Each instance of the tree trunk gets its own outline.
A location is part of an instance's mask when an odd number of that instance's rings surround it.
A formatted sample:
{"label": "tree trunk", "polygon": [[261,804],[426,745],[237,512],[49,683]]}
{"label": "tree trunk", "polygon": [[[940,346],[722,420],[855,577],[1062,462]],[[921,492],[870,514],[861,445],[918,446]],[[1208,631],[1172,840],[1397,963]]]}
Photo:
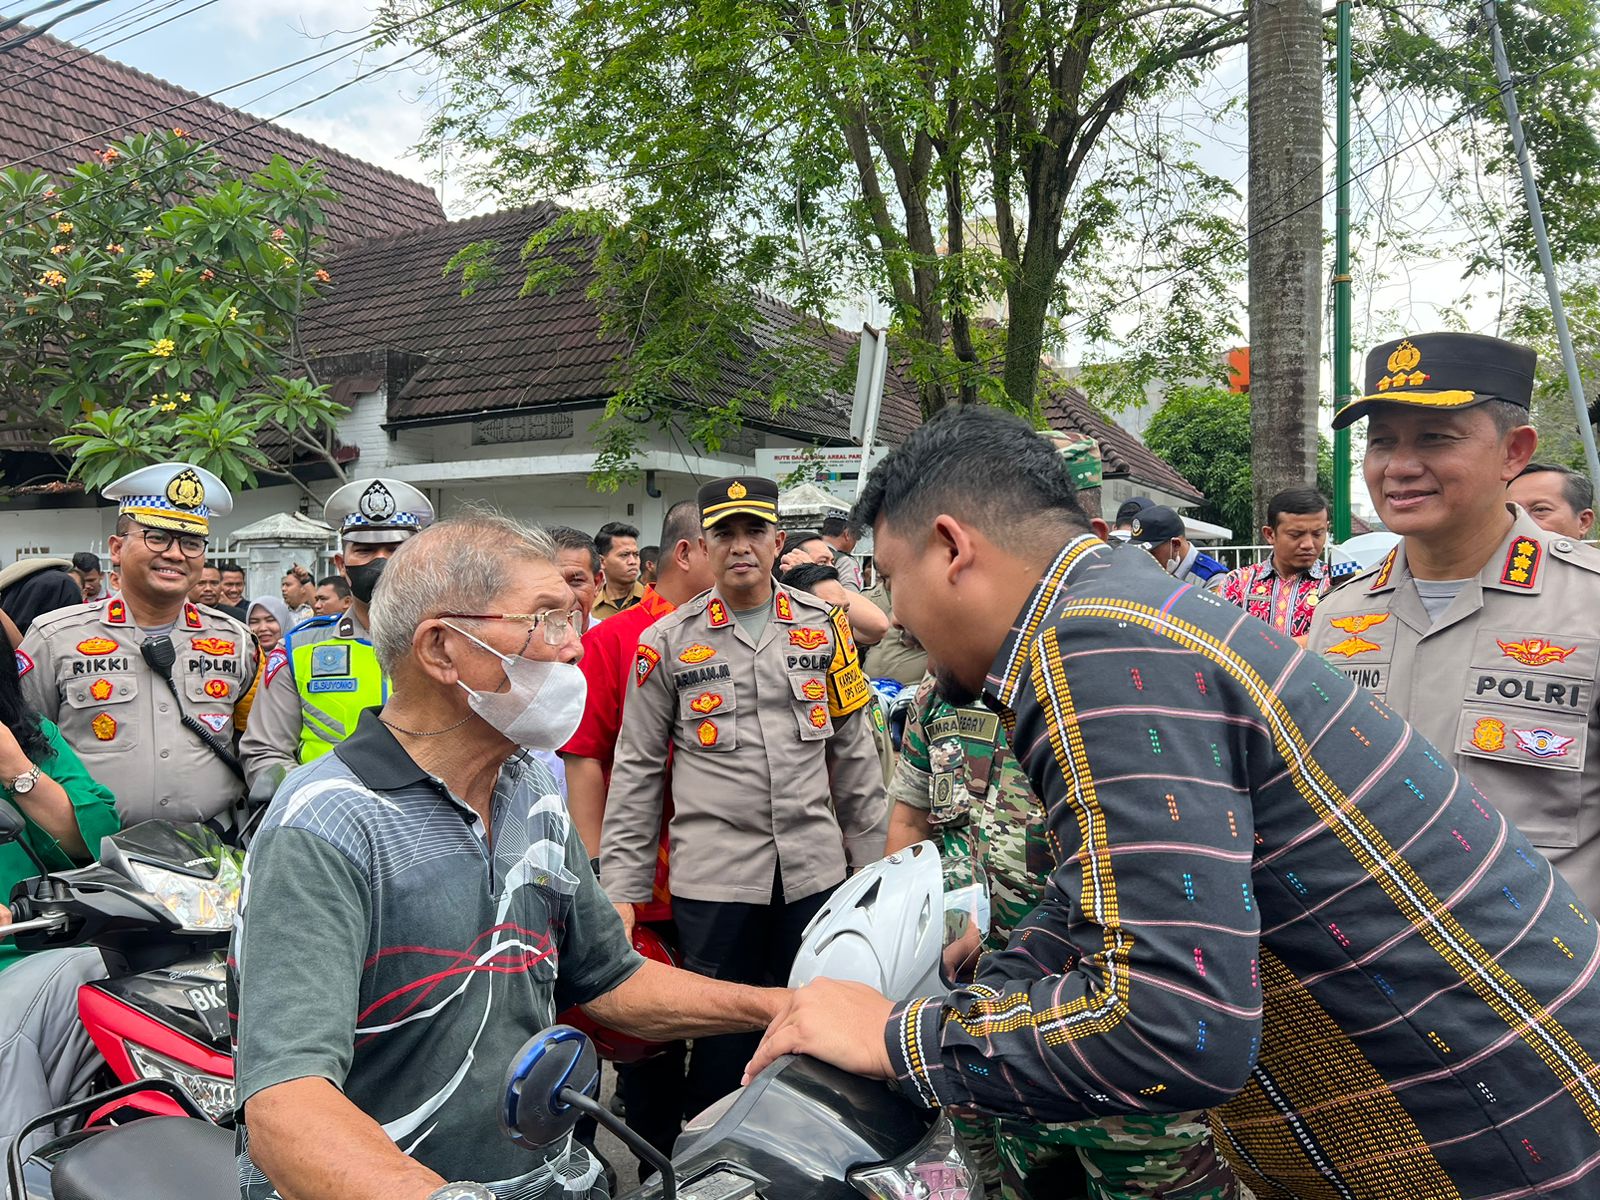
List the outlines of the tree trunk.
{"label": "tree trunk", "polygon": [[[1052,291],[1060,265],[1053,252],[1053,245],[1045,243],[1043,236],[1030,227],[1016,277],[1007,288],[1008,309],[1006,327],[1004,372],[1003,381],[1008,400],[1017,412],[1035,411],[1044,330]],[[1052,227],[1048,234],[1053,239],[1056,230]]]}
{"label": "tree trunk", "polygon": [[1251,0],[1248,38],[1249,170],[1248,194],[1249,308],[1253,498],[1257,523],[1263,522],[1269,497],[1286,487],[1315,485],[1322,300],[1322,133],[1323,21],[1316,0]]}

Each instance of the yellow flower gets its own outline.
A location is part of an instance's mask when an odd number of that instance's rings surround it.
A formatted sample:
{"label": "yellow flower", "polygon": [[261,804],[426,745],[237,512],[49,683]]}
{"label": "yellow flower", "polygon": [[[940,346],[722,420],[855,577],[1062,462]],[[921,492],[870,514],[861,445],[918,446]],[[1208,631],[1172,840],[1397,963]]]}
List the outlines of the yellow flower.
{"label": "yellow flower", "polygon": [[155,273],[152,269],[146,268],[142,268],[135,272],[134,278],[138,287],[143,288],[155,278]]}
{"label": "yellow flower", "polygon": [[177,404],[169,402],[161,405],[161,411],[165,412],[169,412],[173,411],[177,408]]}
{"label": "yellow flower", "polygon": [[230,320],[237,320],[239,313],[238,307],[234,306],[229,308],[228,316]]}
{"label": "yellow flower", "polygon": [[173,340],[169,338],[161,338],[152,344],[150,351],[152,356],[163,357],[170,357],[176,348]]}
{"label": "yellow flower", "polygon": [[66,244],[57,244],[51,247],[51,253],[55,255],[60,256],[70,252],[71,247]]}
{"label": "yellow flower", "polygon": [[66,276],[58,270],[50,269],[42,273],[39,279],[40,284],[45,287],[56,288],[64,286],[66,282]]}
{"label": "yellow flower", "polygon": [[69,222],[60,222],[57,227],[59,233],[63,235],[69,235],[73,233],[75,227],[73,223]]}
{"label": "yellow flower", "polygon": [[105,248],[108,253],[115,254],[123,253],[125,248],[121,243],[112,242],[107,244]]}
{"label": "yellow flower", "polygon": [[177,400],[182,403],[187,404],[191,402],[193,398],[191,394],[186,392],[179,392],[177,395]]}

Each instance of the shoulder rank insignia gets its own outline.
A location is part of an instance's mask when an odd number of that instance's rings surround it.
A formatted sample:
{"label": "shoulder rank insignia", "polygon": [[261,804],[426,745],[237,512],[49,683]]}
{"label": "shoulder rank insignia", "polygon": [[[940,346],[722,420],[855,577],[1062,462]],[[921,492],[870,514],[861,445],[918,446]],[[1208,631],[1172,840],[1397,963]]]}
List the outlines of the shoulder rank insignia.
{"label": "shoulder rank insignia", "polygon": [[789,631],[788,637],[790,644],[806,650],[814,650],[825,644],[827,640],[827,635],[823,630],[812,628],[800,628]]}
{"label": "shoulder rank insignia", "polygon": [[710,748],[716,745],[719,737],[719,728],[713,720],[703,720],[696,729],[697,740],[702,747]]}
{"label": "shoulder rank insignia", "polygon": [[716,651],[712,647],[699,643],[695,643],[685,648],[677,657],[680,662],[691,665],[702,663],[715,655]]}
{"label": "shoulder rank insignia", "polygon": [[102,712],[94,717],[90,724],[91,730],[98,741],[110,741],[115,737],[117,726],[117,720],[108,713]]}
{"label": "shoulder rank insignia", "polygon": [[1334,628],[1353,635],[1359,635],[1372,628],[1389,620],[1392,614],[1385,612],[1361,614],[1344,617],[1331,618],[1330,623]]}
{"label": "shoulder rank insignia", "polygon": [[1518,537],[1513,542],[1507,556],[1500,579],[1502,584],[1520,588],[1531,589],[1535,584],[1542,548],[1537,541],[1526,537]]}
{"label": "shoulder rank insignia", "polygon": [[117,642],[106,637],[95,636],[87,639],[77,644],[76,649],[80,654],[97,656],[111,654],[119,648]]}
{"label": "shoulder rank insignia", "polygon": [[227,697],[229,693],[229,685],[226,681],[219,679],[211,679],[204,684],[203,690],[206,695],[214,699],[222,699]]}
{"label": "shoulder rank insignia", "polygon": [[709,626],[713,628],[725,627],[730,624],[731,619],[725,604],[719,598],[712,598],[707,602],[706,611]]}
{"label": "shoulder rank insignia", "polygon": [[790,622],[794,620],[793,605],[790,596],[785,592],[780,590],[775,593],[774,608],[776,619],[785,622]]}
{"label": "shoulder rank insignia", "polygon": [[106,608],[105,619],[106,623],[116,625],[127,624],[127,613],[124,601],[118,597],[109,601]]}
{"label": "shoulder rank insignia", "polygon": [[16,669],[19,678],[24,676],[34,668],[34,663],[30,656],[20,650],[15,650],[15,657]]}
{"label": "shoulder rank insignia", "polygon": [[722,707],[724,700],[720,694],[709,692],[703,692],[690,702],[689,706],[692,711],[701,715],[707,715]]}
{"label": "shoulder rank insignia", "polygon": [[197,608],[192,603],[186,603],[184,607],[184,618],[186,627],[192,629],[200,629],[204,627],[202,619]]}
{"label": "shoulder rank insignia", "polygon": [[112,696],[114,688],[110,681],[102,677],[92,682],[89,690],[91,698],[97,701],[104,702]]}
{"label": "shoulder rank insignia", "polygon": [[1575,651],[1576,647],[1562,648],[1538,636],[1515,642],[1508,642],[1497,639],[1497,643],[1505,656],[1531,668],[1562,662]]}
{"label": "shoulder rank insignia", "polygon": [[192,648],[203,653],[215,656],[230,656],[236,652],[236,642],[212,636],[203,638],[194,638],[190,640]]}
{"label": "shoulder rank insignia", "polygon": [[646,682],[661,660],[660,653],[648,646],[640,645],[636,650],[634,673],[636,686],[641,686]]}
{"label": "shoulder rank insignia", "polygon": [[1383,561],[1378,572],[1368,590],[1375,591],[1388,585],[1398,554],[1398,546],[1395,546],[1388,554]]}

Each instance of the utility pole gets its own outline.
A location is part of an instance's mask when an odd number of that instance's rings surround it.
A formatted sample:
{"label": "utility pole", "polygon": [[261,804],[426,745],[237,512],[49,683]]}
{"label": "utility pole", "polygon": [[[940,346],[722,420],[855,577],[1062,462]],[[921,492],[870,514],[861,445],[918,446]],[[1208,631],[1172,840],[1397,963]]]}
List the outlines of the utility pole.
{"label": "utility pole", "polygon": [[1481,0],[1481,11],[1489,27],[1500,93],[1520,171],[1527,206],[1552,313],[1578,429],[1581,436],[1591,483],[1600,487],[1600,461],[1577,363],[1539,201],[1536,183],[1524,136],[1508,61],[1497,19],[1495,0]]}
{"label": "utility pole", "polygon": [[[1334,274],[1332,367],[1335,415],[1351,401],[1352,331],[1350,257],[1350,211],[1351,63],[1352,55],[1351,0],[1338,0],[1336,15],[1336,257]],[[1351,536],[1351,436],[1348,427],[1334,432],[1332,519],[1333,542],[1342,543]]]}
{"label": "utility pole", "polygon": [[1264,518],[1268,499],[1281,489],[1316,483],[1317,417],[1320,405],[1321,319],[1324,296],[1322,189],[1325,28],[1318,0],[1251,0],[1248,31],[1249,193],[1248,231],[1253,501],[1257,520]]}

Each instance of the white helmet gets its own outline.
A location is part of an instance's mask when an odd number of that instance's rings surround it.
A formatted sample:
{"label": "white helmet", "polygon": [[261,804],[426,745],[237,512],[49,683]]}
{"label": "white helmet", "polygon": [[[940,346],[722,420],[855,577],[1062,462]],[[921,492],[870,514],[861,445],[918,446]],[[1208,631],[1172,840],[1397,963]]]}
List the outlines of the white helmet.
{"label": "white helmet", "polygon": [[860,869],[839,886],[807,926],[788,983],[793,988],[822,977],[866,983],[894,1001],[948,992],[954,981],[946,978],[944,950],[988,929],[988,890],[980,867],[968,858],[944,865],[932,841],[923,841]]}

